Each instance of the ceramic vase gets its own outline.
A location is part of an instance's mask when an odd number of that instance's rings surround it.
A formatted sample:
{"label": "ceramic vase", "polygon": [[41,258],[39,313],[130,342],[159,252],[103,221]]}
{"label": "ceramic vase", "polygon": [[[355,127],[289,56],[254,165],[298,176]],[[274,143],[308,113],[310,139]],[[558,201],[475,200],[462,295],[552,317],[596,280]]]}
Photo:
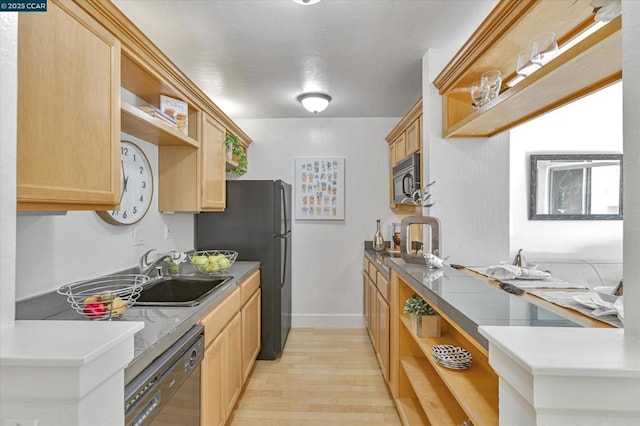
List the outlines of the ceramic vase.
{"label": "ceramic vase", "polygon": [[441,318],[437,315],[423,316],[415,315],[411,314],[410,317],[410,324],[412,332],[418,337],[440,337],[441,333],[440,326],[440,322]]}

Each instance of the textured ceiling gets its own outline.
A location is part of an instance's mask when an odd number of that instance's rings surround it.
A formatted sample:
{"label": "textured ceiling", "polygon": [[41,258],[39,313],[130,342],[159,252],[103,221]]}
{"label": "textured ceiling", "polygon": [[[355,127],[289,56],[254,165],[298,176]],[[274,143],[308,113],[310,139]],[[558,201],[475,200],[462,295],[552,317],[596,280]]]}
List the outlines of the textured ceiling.
{"label": "textured ceiling", "polygon": [[325,0],[311,6],[302,6],[287,0],[114,0],[115,4],[180,68],[221,108],[232,118],[295,118],[312,116],[295,99],[302,92],[319,91],[332,95],[333,100],[327,109],[317,115],[325,117],[396,117],[404,115],[422,94],[422,57],[428,48],[458,49],[496,4],[496,0]]}

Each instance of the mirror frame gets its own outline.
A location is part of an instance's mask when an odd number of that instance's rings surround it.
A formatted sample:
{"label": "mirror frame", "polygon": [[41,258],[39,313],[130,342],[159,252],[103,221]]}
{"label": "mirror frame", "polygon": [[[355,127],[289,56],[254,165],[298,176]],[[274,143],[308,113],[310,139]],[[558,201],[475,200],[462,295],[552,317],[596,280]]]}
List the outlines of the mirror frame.
{"label": "mirror frame", "polygon": [[[529,177],[529,220],[623,220],[623,154],[531,154],[529,165],[530,170]],[[565,160],[569,161],[590,160],[620,160],[619,205],[619,214],[549,214],[537,213],[537,162],[540,160]]]}

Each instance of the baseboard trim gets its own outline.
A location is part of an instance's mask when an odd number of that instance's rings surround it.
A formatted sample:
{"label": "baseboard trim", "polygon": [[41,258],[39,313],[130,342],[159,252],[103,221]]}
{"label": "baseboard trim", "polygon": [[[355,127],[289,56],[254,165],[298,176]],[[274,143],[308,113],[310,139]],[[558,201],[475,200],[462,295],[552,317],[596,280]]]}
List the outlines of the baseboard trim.
{"label": "baseboard trim", "polygon": [[362,314],[292,314],[292,328],[365,328],[364,321]]}

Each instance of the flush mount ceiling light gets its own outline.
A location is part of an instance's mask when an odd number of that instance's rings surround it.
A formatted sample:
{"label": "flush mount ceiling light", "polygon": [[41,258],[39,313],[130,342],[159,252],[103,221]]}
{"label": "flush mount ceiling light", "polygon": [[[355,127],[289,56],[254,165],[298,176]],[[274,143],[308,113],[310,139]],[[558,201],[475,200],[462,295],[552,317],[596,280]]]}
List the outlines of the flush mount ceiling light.
{"label": "flush mount ceiling light", "polygon": [[305,93],[298,96],[297,99],[303,106],[307,110],[311,112],[316,113],[323,111],[327,107],[329,103],[332,99],[329,95],[322,93]]}
{"label": "flush mount ceiling light", "polygon": [[322,0],[291,0],[295,3],[306,6],[309,6],[320,2]]}

